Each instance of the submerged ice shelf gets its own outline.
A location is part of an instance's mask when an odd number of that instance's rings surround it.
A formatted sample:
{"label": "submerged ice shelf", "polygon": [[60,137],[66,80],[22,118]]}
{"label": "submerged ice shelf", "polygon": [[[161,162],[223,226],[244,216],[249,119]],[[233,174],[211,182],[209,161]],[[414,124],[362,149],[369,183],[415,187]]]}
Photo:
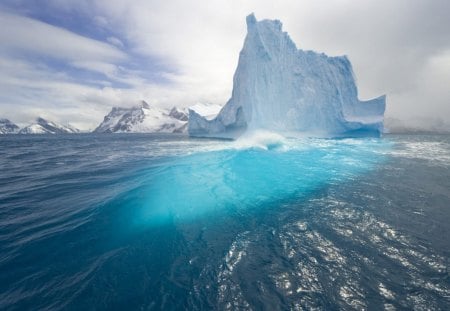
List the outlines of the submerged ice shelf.
{"label": "submerged ice shelf", "polygon": [[176,219],[182,221],[217,213],[226,213],[230,210],[255,210],[301,199],[316,190],[331,184],[349,181],[371,170],[385,160],[383,155],[390,147],[389,141],[373,138],[324,139],[316,138],[285,138],[279,135],[263,132],[256,135],[247,135],[235,141],[201,141],[207,148],[196,148],[188,150],[190,154],[174,158],[153,171],[148,181],[148,186],[139,196],[140,205],[145,202],[138,219],[146,224],[151,223],[162,223]]}
{"label": "submerged ice shelf", "polygon": [[215,118],[206,118],[195,111],[190,109],[189,122],[189,132],[190,136],[229,138],[237,138],[247,130],[261,129],[278,132],[300,132],[323,136],[379,135],[383,130],[383,122],[385,107],[385,95],[365,102],[358,100],[356,86],[351,65],[346,56],[331,57],[311,51],[299,50],[286,32],[282,32],[282,23],[277,20],[266,20],[258,21],[252,13],[247,18],[247,34],[234,77],[232,95],[230,99]]}

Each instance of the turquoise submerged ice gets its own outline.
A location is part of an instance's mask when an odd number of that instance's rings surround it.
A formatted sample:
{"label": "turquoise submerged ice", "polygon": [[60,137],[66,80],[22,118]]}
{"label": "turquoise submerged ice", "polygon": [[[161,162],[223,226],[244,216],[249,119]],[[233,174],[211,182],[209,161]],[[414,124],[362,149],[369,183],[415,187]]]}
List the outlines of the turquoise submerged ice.
{"label": "turquoise submerged ice", "polygon": [[238,66],[234,76],[232,96],[214,120],[210,120],[191,110],[189,122],[189,135],[194,136],[229,138],[236,138],[246,130],[263,129],[278,132],[300,132],[325,136],[379,135],[383,129],[383,119],[385,108],[385,95],[368,101],[359,101],[351,64],[346,56],[331,57],[311,51],[299,50],[286,32],[282,32],[282,23],[277,20],[263,20],[258,22],[253,14],[247,17],[247,34],[243,48],[240,54]]}
{"label": "turquoise submerged ice", "polygon": [[384,152],[390,148],[390,144],[378,138],[358,138],[336,139],[308,138],[284,138],[280,135],[258,131],[251,134],[245,134],[237,141],[208,141],[203,151],[198,149],[189,151],[189,155],[174,158],[167,166],[153,172],[149,184],[141,196],[144,208],[139,218],[145,222],[158,223],[176,220],[187,220],[210,215],[215,218],[219,214],[227,214],[239,211],[258,210],[268,206],[277,206],[298,200],[332,184],[344,183],[366,173],[384,161]]}

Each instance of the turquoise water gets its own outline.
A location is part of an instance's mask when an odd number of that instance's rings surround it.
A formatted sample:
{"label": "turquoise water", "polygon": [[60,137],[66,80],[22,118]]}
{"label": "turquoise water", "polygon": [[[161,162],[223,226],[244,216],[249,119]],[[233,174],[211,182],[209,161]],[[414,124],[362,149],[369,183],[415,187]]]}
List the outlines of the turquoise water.
{"label": "turquoise water", "polygon": [[215,213],[225,213],[229,210],[255,210],[262,209],[266,206],[303,197],[327,184],[344,182],[365,173],[384,160],[383,153],[389,148],[390,142],[375,139],[357,140],[283,139],[274,144],[274,141],[262,142],[252,140],[242,144],[238,142],[220,142],[207,151],[193,152],[189,155],[175,158],[150,173],[150,184],[143,195],[143,202],[146,207],[141,218],[150,222],[173,218],[180,220],[211,215],[213,218]]}
{"label": "turquoise water", "polygon": [[285,138],[263,132],[235,142],[186,138],[182,136],[134,135],[2,136],[0,143],[0,309],[157,309],[310,309],[366,308],[381,309],[448,309],[450,286],[448,282],[450,218],[450,141],[448,136],[389,136],[382,138],[340,139]]}

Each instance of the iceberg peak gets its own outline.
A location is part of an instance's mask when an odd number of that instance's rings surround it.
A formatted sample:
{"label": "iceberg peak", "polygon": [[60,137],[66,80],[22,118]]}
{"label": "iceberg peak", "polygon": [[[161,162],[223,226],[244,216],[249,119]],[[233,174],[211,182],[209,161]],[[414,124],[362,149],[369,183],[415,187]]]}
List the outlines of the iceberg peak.
{"label": "iceberg peak", "polygon": [[236,138],[247,130],[266,130],[276,132],[300,132],[314,135],[329,136],[380,135],[383,129],[383,119],[385,108],[385,95],[369,101],[358,101],[357,89],[350,61],[346,56],[330,57],[324,54],[298,49],[287,33],[282,31],[282,23],[278,20],[267,20],[257,21],[253,13],[246,17],[247,33],[239,58],[238,66],[234,75],[232,96],[214,119],[207,119],[194,111],[190,111],[189,132],[190,136],[199,136],[225,138]]}
{"label": "iceberg peak", "polygon": [[254,25],[257,23],[256,17],[255,17],[254,13],[249,14],[246,18],[247,30],[248,30]]}

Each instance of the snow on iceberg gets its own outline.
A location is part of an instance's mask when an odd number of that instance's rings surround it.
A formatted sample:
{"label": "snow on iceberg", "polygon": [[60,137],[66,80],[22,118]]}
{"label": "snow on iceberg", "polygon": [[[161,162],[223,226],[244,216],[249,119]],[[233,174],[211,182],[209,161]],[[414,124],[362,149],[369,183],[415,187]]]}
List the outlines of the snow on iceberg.
{"label": "snow on iceberg", "polygon": [[351,65],[346,56],[330,57],[324,54],[298,49],[287,33],[282,31],[282,23],[277,20],[263,20],[258,22],[253,14],[247,16],[247,34],[234,77],[232,96],[216,117],[212,119],[206,118],[193,110],[189,110],[189,134],[193,136],[227,138],[237,138],[247,130],[256,130],[260,129],[278,132],[300,132],[323,136],[381,135],[383,129],[383,122],[385,107],[385,95],[365,102],[358,100],[356,86]]}

